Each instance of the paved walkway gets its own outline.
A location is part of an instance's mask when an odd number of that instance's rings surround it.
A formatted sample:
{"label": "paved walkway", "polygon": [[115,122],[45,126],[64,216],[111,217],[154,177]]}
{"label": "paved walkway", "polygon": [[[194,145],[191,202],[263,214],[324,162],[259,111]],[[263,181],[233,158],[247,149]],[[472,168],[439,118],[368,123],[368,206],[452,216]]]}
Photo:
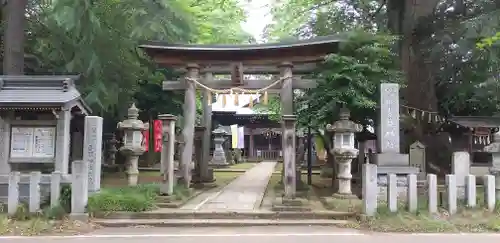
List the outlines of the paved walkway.
{"label": "paved walkway", "polygon": [[210,193],[204,193],[195,198],[190,202],[183,206],[181,209],[201,211],[244,211],[258,209],[259,207],[267,187],[268,182],[275,168],[276,162],[265,161],[256,165],[237,178],[218,192]]}

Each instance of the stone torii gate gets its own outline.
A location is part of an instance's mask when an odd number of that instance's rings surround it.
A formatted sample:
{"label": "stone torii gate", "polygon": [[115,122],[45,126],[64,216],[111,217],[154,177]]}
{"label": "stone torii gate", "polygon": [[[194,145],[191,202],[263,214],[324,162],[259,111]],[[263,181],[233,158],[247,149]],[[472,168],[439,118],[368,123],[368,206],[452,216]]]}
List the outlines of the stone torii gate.
{"label": "stone torii gate", "polygon": [[[266,92],[279,93],[281,100],[283,139],[284,174],[285,194],[289,197],[294,197],[296,188],[295,143],[295,126],[296,118],[293,114],[293,89],[306,89],[315,87],[315,81],[298,77],[293,77],[292,74],[305,75],[310,74],[316,68],[316,64],[322,61],[327,54],[336,52],[340,40],[332,35],[318,38],[293,42],[287,42],[267,44],[231,45],[194,45],[172,44],[156,41],[143,42],[140,46],[152,59],[159,66],[176,69],[185,75],[183,79],[176,81],[163,81],[163,90],[185,90],[182,138],[184,145],[182,147],[180,163],[184,180],[188,186],[191,181],[191,175],[190,164],[192,160],[194,136],[196,107],[195,102],[197,89],[203,90],[203,125],[204,129],[201,160],[197,166],[199,170],[200,183],[211,179],[208,162],[211,138],[212,118],[209,99],[215,89],[227,89],[238,88],[246,90],[256,90],[266,88]],[[244,75],[275,75],[279,75],[279,80],[246,80]],[[232,79],[215,80],[213,75],[230,75]]]}

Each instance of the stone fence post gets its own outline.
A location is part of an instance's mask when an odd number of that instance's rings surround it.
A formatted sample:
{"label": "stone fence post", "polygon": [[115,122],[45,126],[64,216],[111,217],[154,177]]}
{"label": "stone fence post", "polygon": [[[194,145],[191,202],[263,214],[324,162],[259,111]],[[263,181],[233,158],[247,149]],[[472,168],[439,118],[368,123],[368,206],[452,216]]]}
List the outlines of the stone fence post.
{"label": "stone fence post", "polygon": [[19,188],[20,176],[20,172],[16,171],[12,171],[14,172],[10,172],[9,176],[8,195],[8,213],[9,215],[13,215],[16,213],[18,205],[19,205]]}
{"label": "stone fence post", "polygon": [[40,205],[41,197],[40,190],[41,172],[39,171],[34,171],[30,173],[29,190],[29,212],[31,213],[35,213],[39,211],[40,211]]}
{"label": "stone fence post", "polygon": [[364,214],[368,216],[374,216],[377,211],[377,203],[378,205],[377,196],[378,192],[377,179],[377,165],[373,164],[363,164],[362,171],[362,209]]}
{"label": "stone fence post", "polygon": [[84,160],[79,161],[73,161],[72,164],[71,195],[71,212],[70,217],[74,219],[86,219],[87,215],[85,211],[88,200],[88,162]]}
{"label": "stone fence post", "polygon": [[56,171],[51,174],[50,187],[50,203],[51,207],[55,207],[59,205],[60,194],[61,186],[60,186],[62,178],[62,173],[58,171]]}

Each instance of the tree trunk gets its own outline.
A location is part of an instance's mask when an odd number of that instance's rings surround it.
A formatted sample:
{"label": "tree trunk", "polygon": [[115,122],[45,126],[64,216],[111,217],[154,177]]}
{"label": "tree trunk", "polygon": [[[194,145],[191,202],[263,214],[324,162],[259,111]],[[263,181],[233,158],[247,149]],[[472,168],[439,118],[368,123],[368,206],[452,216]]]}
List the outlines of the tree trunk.
{"label": "tree trunk", "polygon": [[24,57],[25,27],[25,15],[27,4],[27,0],[8,0],[6,5],[3,8],[3,13],[5,26],[4,39],[4,50],[3,73],[9,75],[20,75],[24,74]]}

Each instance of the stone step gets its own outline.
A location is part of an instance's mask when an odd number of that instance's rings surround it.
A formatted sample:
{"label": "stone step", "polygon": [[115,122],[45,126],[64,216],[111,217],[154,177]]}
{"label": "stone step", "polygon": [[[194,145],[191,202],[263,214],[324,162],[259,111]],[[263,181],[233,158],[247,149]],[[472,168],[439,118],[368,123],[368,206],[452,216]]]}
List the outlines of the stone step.
{"label": "stone step", "polygon": [[329,220],[325,219],[305,220],[279,220],[257,219],[137,219],[133,220],[129,219],[99,219],[92,222],[103,227],[124,227],[139,226],[162,227],[237,227],[260,226],[336,226],[349,223],[348,221],[342,220]]}
{"label": "stone step", "polygon": [[252,211],[243,212],[219,211],[191,211],[173,210],[159,209],[161,210],[146,212],[110,212],[99,215],[95,215],[96,218],[109,219],[305,219],[333,219],[342,220],[356,217],[356,212],[323,211],[295,212]]}
{"label": "stone step", "polygon": [[157,203],[167,203],[172,202],[172,197],[168,196],[158,196],[156,199]]}
{"label": "stone step", "polygon": [[167,202],[158,202],[154,204],[159,208],[179,208],[181,205],[181,203]]}

